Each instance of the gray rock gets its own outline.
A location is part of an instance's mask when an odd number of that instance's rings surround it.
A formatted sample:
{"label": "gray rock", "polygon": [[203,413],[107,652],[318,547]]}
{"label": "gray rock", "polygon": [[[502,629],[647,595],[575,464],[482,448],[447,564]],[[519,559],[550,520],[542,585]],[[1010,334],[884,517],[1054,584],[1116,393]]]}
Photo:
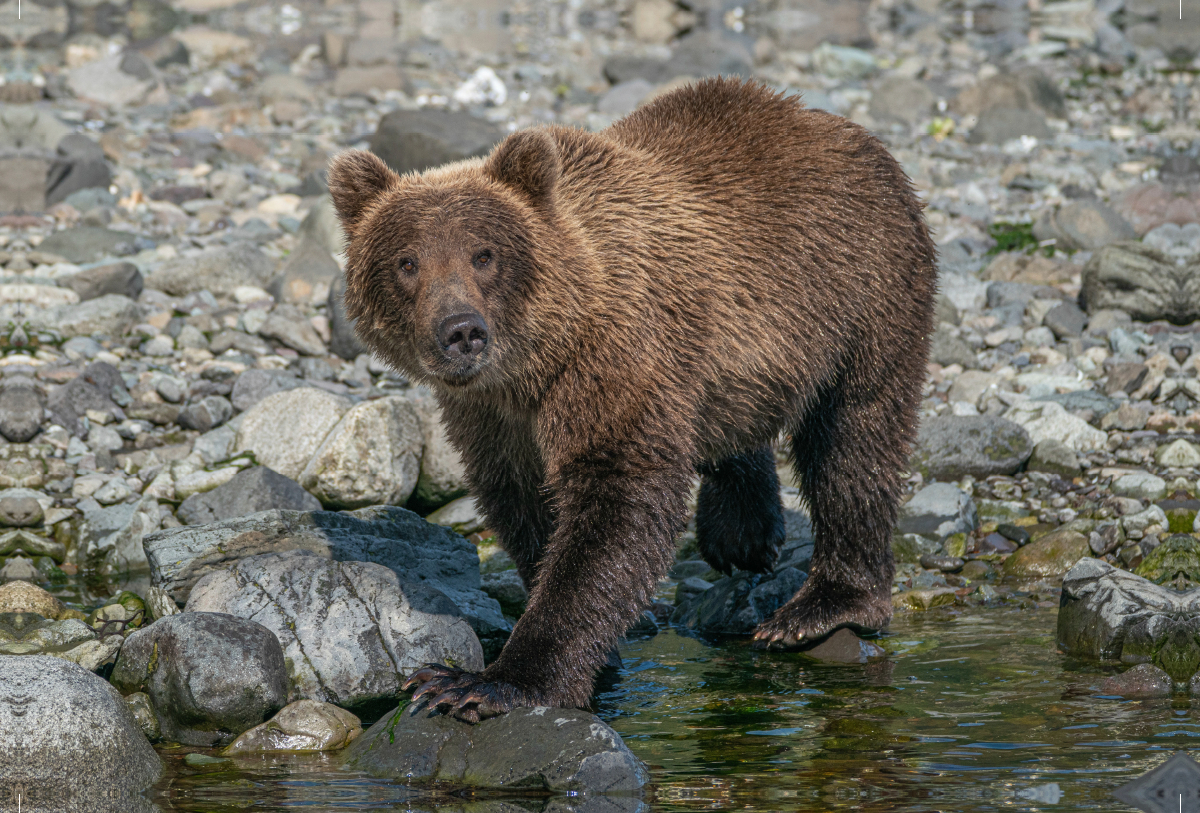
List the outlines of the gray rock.
{"label": "gray rock", "polygon": [[483,574],[482,579],[482,590],[489,596],[497,601],[506,615],[516,618],[523,613],[529,599],[529,593],[519,575],[514,569],[495,573]]}
{"label": "gray rock", "polygon": [[642,101],[654,91],[654,85],[644,79],[636,78],[618,83],[607,91],[597,104],[597,110],[601,113],[618,118],[633,112]]}
{"label": "gray rock", "polygon": [[325,345],[308,319],[292,305],[283,304],[276,307],[258,330],[259,334],[267,338],[273,339],[288,347],[306,355],[319,356],[326,354]]}
{"label": "gray rock", "polygon": [[1064,340],[1082,335],[1087,322],[1087,314],[1073,302],[1064,302],[1055,306],[1048,311],[1043,319],[1043,325],[1051,329],[1058,340]]}
{"label": "gray rock", "polygon": [[146,281],[148,287],[165,292],[173,296],[183,296],[205,290],[215,295],[231,296],[235,288],[242,286],[256,286],[265,289],[276,272],[274,260],[250,243],[237,243],[229,246],[212,246],[193,256],[187,256],[168,261],[152,271]]}
{"label": "gray rock", "polygon": [[132,233],[97,227],[78,226],[73,228],[52,232],[39,245],[39,250],[45,253],[58,255],[70,262],[78,264],[88,263],[120,252],[123,248],[131,252],[137,236]]}
{"label": "gray rock", "polygon": [[313,204],[297,232],[297,238],[323,248],[328,255],[336,255],[344,251],[346,238],[329,193],[324,192]]}
{"label": "gray rock", "polygon": [[721,579],[689,601],[678,605],[671,618],[673,624],[700,632],[726,634],[747,634],[789,600],[805,582],[806,574],[791,567],[782,567],[767,575],[739,572]]}
{"label": "gray rock", "polygon": [[886,657],[886,651],[878,645],[860,638],[850,629],[842,628],[813,646],[803,650],[805,656],[829,663],[858,663],[863,664]]}
{"label": "gray rock", "polygon": [[457,499],[449,503],[426,516],[426,521],[447,527],[464,536],[482,531],[486,528],[486,521],[480,512],[473,498],[468,496]]}
{"label": "gray rock", "polygon": [[271,720],[245,732],[224,750],[223,755],[285,751],[325,751],[343,748],[363,733],[359,718],[347,711],[331,704],[310,700],[299,700],[286,706]]}
{"label": "gray rock", "polygon": [[1008,109],[1033,110],[1051,118],[1065,119],[1067,115],[1065,100],[1054,81],[1034,66],[1008,73],[997,74],[963,90],[953,102],[955,111],[965,115],[978,115],[983,111],[995,108]]}
{"label": "gray rock", "polygon": [[193,444],[193,452],[198,453],[206,465],[226,460],[232,455],[236,439],[236,433],[230,424],[225,424],[198,437]]}
{"label": "gray rock", "polygon": [[305,511],[320,511],[320,502],[294,481],[264,466],[258,466],[241,471],[228,482],[208,492],[194,494],[183,501],[176,513],[180,520],[189,525],[202,525],[274,509]]}
{"label": "gray rock", "polygon": [[1093,390],[1078,390],[1070,392],[1049,394],[1032,399],[1038,401],[1049,401],[1061,404],[1065,410],[1072,411],[1090,410],[1096,415],[1105,415],[1117,408],[1117,402]]}
{"label": "gray rock", "polygon": [[865,50],[848,46],[839,46],[828,43],[822,43],[812,53],[813,66],[825,75],[835,79],[850,80],[867,78],[879,69],[875,57]]}
{"label": "gray rock", "polygon": [[134,719],[150,742],[160,742],[162,738],[161,726],[154,711],[148,695],[144,692],[136,692],[125,697],[126,704]]}
{"label": "gray rock", "polygon": [[970,369],[978,366],[976,354],[969,344],[957,336],[951,328],[944,324],[940,324],[935,330],[931,338],[930,360],[943,366],[958,364],[965,369]]}
{"label": "gray rock", "polygon": [[314,298],[325,299],[335,278],[341,274],[340,269],[328,250],[314,240],[305,238],[301,240],[295,249],[289,254],[281,272],[271,286],[271,292],[277,300],[285,303],[306,304],[313,302]]}
{"label": "gray rock", "polygon": [[889,122],[893,121],[911,125],[920,122],[929,116],[936,99],[935,94],[923,83],[918,80],[898,75],[892,75],[885,78],[876,86],[871,98],[869,113],[876,120]]}
{"label": "gray rock", "polygon": [[943,539],[955,533],[971,533],[979,524],[978,515],[972,498],[951,483],[933,483],[921,489],[901,508],[896,530],[901,534],[910,533],[933,538]]}
{"label": "gray rock", "polygon": [[[207,348],[216,355],[224,353],[231,348],[241,353],[253,356],[272,354],[272,346],[260,337],[237,330],[228,329],[215,334]],[[289,372],[282,370],[263,370],[253,369],[246,372],[261,373],[267,373],[271,376],[292,376]],[[259,311],[251,309],[246,314],[258,313]]]}
{"label": "gray rock", "polygon": [[1079,200],[1066,204],[1056,211],[1046,210],[1035,224],[1033,231],[1036,238],[1040,240],[1056,239],[1055,245],[1066,250],[1079,249],[1093,251],[1114,242],[1136,238],[1136,231],[1124,218],[1106,205],[1096,200]]}
{"label": "gray rock", "polygon": [[61,139],[56,147],[57,155],[47,172],[45,200],[47,206],[52,206],[77,191],[93,188],[107,188],[111,181],[111,175],[103,150],[99,144],[81,133],[71,133]]}
{"label": "gray rock", "polygon": [[34,380],[23,376],[13,376],[4,380],[0,387],[0,433],[9,441],[15,443],[24,443],[33,438],[39,431],[44,418],[45,397],[41,389]]}
{"label": "gray rock", "polygon": [[[374,776],[420,783],[439,781],[479,788],[526,789],[536,791],[630,794],[640,791],[650,780],[645,766],[630,752],[616,732],[593,715],[576,709],[522,708],[474,725],[466,724],[419,704],[401,708],[379,721],[352,745],[346,754],[350,766]],[[613,808],[623,810],[619,796],[611,796]],[[638,809],[639,801],[630,810]]]}
{"label": "gray rock", "polygon": [[1133,664],[1150,663],[1164,670],[1177,683],[1187,684],[1196,673],[1200,650],[1196,642],[1200,627],[1200,588],[1181,593],[1159,586],[1141,577],[1114,567],[1102,560],[1087,558],[1079,562],[1064,575],[1057,629],[1057,641],[1060,649],[1069,655],[1083,659]]}
{"label": "gray rock", "polygon": [[249,409],[241,418],[235,446],[235,452],[251,451],[257,462],[293,479],[298,479],[321,444],[351,406],[348,399],[315,387],[300,387],[269,395]]}
{"label": "gray rock", "polygon": [[40,525],[43,519],[43,512],[42,499],[51,499],[42,493],[31,489],[17,488],[11,488],[0,491],[0,526],[13,527],[27,527]]}
{"label": "gray rock", "polygon": [[72,305],[62,305],[49,308],[31,320],[38,326],[54,329],[67,338],[82,336],[98,336],[118,337],[124,335],[141,320],[142,310],[132,299],[119,294],[107,294],[91,300]]}
{"label": "gray rock", "polygon": [[370,149],[398,173],[417,172],[467,158],[486,155],[503,137],[503,132],[493,124],[465,113],[426,108],[418,110],[396,110],[384,116],[370,142]]}
{"label": "gray rock", "polygon": [[347,317],[343,301],[345,289],[345,280],[343,275],[339,274],[332,283],[327,304],[327,312],[330,322],[331,339],[329,345],[329,350],[346,360],[353,360],[368,350],[358,337],[354,330],[355,320],[351,320]]}
{"label": "gray rock", "polygon": [[101,575],[112,576],[134,572],[145,572],[149,567],[143,545],[146,536],[158,530],[160,519],[157,500],[149,495],[137,501],[100,508],[84,509],[79,534],[79,542],[89,567]]}
{"label": "gray rock", "polygon": [[348,512],[267,511],[199,527],[189,526],[167,530],[147,537],[143,544],[150,563],[152,585],[165,589],[178,603],[186,603],[193,585],[206,573],[221,570],[243,558],[274,552],[304,550],[335,561],[376,562],[392,569],[405,581],[426,581],[450,598],[467,617],[486,647],[505,639],[511,627],[503,618],[498,604],[481,592],[479,558],[473,545],[447,529],[427,522],[414,513],[398,507],[380,507]]}
{"label": "gray rock", "polygon": [[250,369],[239,375],[233,386],[230,398],[233,406],[240,412],[247,411],[264,399],[277,393],[309,385],[287,371],[277,370]]}
{"label": "gray rock", "polygon": [[1111,485],[1111,490],[1115,495],[1139,499],[1158,499],[1165,495],[1167,488],[1166,481],[1146,471],[1134,471],[1116,478]]}
{"label": "gray rock", "polygon": [[291,700],[312,699],[346,707],[371,722],[398,701],[404,680],[426,662],[450,663],[475,672],[484,668],[483,652],[476,635],[450,599],[428,585],[415,580],[401,581],[395,572],[381,565],[362,562],[333,562],[302,550],[248,557],[223,570],[210,573],[196,583],[188,599],[187,612],[217,612],[255,619],[278,636],[290,665]]}
{"label": "gray rock", "polygon": [[441,422],[441,410],[430,393],[422,388],[415,388],[407,394],[417,408],[423,439],[420,473],[413,496],[414,502],[424,509],[431,510],[466,494],[465,470],[459,454],[450,443]]}
{"label": "gray rock", "polygon": [[987,143],[1000,144],[1024,136],[1031,136],[1040,140],[1049,139],[1053,135],[1043,115],[1032,110],[1024,110],[1012,108],[991,108],[981,113],[977,123],[968,138],[968,143],[975,144]]}
{"label": "gray rock", "polygon": [[330,508],[356,508],[383,504],[402,505],[416,488],[419,473],[423,441],[419,417],[412,402],[404,397],[392,396],[361,403],[348,411],[316,450],[299,478],[300,484]]}
{"label": "gray rock", "polygon": [[117,691],[106,681],[79,666],[60,659],[35,656],[0,656],[0,700],[0,739],[0,798],[15,799],[19,790],[31,802],[29,809],[91,810],[104,811],[130,810],[147,811],[152,807],[137,795],[160,778],[163,766]]}
{"label": "gray rock", "polygon": [[1033,451],[1033,444],[1027,432],[1021,427],[1002,418],[991,416],[956,416],[946,415],[928,419],[922,423],[910,465],[927,479],[938,480],[959,480],[968,475],[980,480],[993,475],[1010,475],[1018,471]]}
{"label": "gray rock", "polygon": [[127,262],[116,262],[85,269],[69,277],[61,283],[78,294],[81,301],[87,301],[109,294],[117,294],[136,300],[140,295],[144,286],[142,274],[134,264]]}
{"label": "gray rock", "polygon": [[1068,480],[1079,475],[1081,466],[1077,455],[1071,448],[1057,440],[1047,439],[1038,443],[1034,448],[1028,463],[1028,470],[1056,474]]}
{"label": "gray rock", "polygon": [[267,720],[287,702],[288,677],[280,642],[269,629],[251,620],[213,612],[186,612],[165,617],[129,635],[110,678],[114,686],[125,694],[142,691],[148,695],[160,723],[164,739],[203,747],[228,743],[239,734]]}
{"label": "gray rock", "polygon": [[45,180],[51,163],[39,155],[6,155],[0,159],[0,213],[42,211],[46,209],[45,196]]}
{"label": "gray rock", "polygon": [[636,79],[642,79],[656,85],[678,77],[691,77],[700,78],[717,75],[751,77],[753,73],[753,58],[743,44],[713,31],[696,31],[679,43],[671,57],[667,60],[630,56],[613,56],[605,62],[603,70],[606,77],[614,84]]}
{"label": "gray rock", "polygon": [[1141,321],[1164,319],[1180,324],[1187,324],[1200,318],[1200,260],[1179,264],[1159,249],[1136,242],[1122,242],[1104,246],[1083,266],[1081,300],[1089,314],[1101,310],[1120,310]]}
{"label": "gray rock", "polygon": [[229,420],[233,413],[233,407],[229,400],[221,396],[209,395],[199,401],[189,404],[180,410],[177,420],[180,426],[206,433]]}

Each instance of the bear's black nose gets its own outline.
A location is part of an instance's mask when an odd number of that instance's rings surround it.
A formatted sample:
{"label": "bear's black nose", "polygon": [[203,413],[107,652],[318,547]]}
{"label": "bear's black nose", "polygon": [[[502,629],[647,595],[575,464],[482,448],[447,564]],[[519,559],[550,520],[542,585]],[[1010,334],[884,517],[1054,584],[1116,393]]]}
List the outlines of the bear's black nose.
{"label": "bear's black nose", "polygon": [[443,320],[437,331],[438,340],[447,358],[454,360],[469,360],[480,355],[486,346],[488,338],[487,325],[478,313],[461,313],[452,315]]}

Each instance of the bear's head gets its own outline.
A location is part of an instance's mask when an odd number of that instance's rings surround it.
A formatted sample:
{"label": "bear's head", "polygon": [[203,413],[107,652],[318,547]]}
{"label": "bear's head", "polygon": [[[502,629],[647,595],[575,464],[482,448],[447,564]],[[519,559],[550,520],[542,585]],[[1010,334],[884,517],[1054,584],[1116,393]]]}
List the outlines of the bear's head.
{"label": "bear's head", "polygon": [[418,174],[397,175],[372,153],[354,150],[340,155],[330,165],[328,180],[333,203],[348,238],[345,305],[359,335],[378,355],[416,380],[442,388],[457,389],[512,382],[518,364],[539,352],[530,342],[531,303],[545,272],[545,257],[554,255],[562,246],[554,209],[554,192],[560,169],[559,149],[549,132],[529,129],[506,138],[487,159],[472,159]]}

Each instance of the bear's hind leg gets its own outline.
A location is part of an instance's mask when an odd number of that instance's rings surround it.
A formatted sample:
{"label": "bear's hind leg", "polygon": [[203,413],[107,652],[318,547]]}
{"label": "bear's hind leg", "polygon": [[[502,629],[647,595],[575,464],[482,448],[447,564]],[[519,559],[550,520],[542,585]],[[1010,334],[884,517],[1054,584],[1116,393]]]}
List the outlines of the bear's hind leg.
{"label": "bear's hind leg", "polygon": [[697,545],[704,560],[717,571],[730,574],[733,568],[764,574],[772,569],[785,536],[785,526],[773,451],[768,445],[752,451],[733,455],[715,463],[707,463],[697,467],[702,479],[696,516]]}
{"label": "bear's hind leg", "polygon": [[811,510],[816,543],[808,580],[795,596],[759,627],[754,636],[759,645],[792,646],[819,638],[840,626],[876,630],[886,625],[892,614],[890,596],[894,566],[890,542],[901,492],[901,479],[916,421],[917,387],[880,386],[871,381],[872,386],[841,386],[827,393],[793,433],[794,463],[804,497]]}

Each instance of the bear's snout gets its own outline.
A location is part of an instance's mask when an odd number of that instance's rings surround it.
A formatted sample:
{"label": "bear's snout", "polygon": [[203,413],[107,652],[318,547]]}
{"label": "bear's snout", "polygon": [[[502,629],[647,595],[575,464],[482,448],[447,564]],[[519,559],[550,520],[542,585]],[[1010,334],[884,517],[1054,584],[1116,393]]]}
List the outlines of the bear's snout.
{"label": "bear's snout", "polygon": [[478,313],[458,313],[450,316],[443,320],[437,330],[437,338],[443,353],[447,359],[456,362],[471,362],[478,358],[486,347],[488,340],[488,330],[486,322]]}

